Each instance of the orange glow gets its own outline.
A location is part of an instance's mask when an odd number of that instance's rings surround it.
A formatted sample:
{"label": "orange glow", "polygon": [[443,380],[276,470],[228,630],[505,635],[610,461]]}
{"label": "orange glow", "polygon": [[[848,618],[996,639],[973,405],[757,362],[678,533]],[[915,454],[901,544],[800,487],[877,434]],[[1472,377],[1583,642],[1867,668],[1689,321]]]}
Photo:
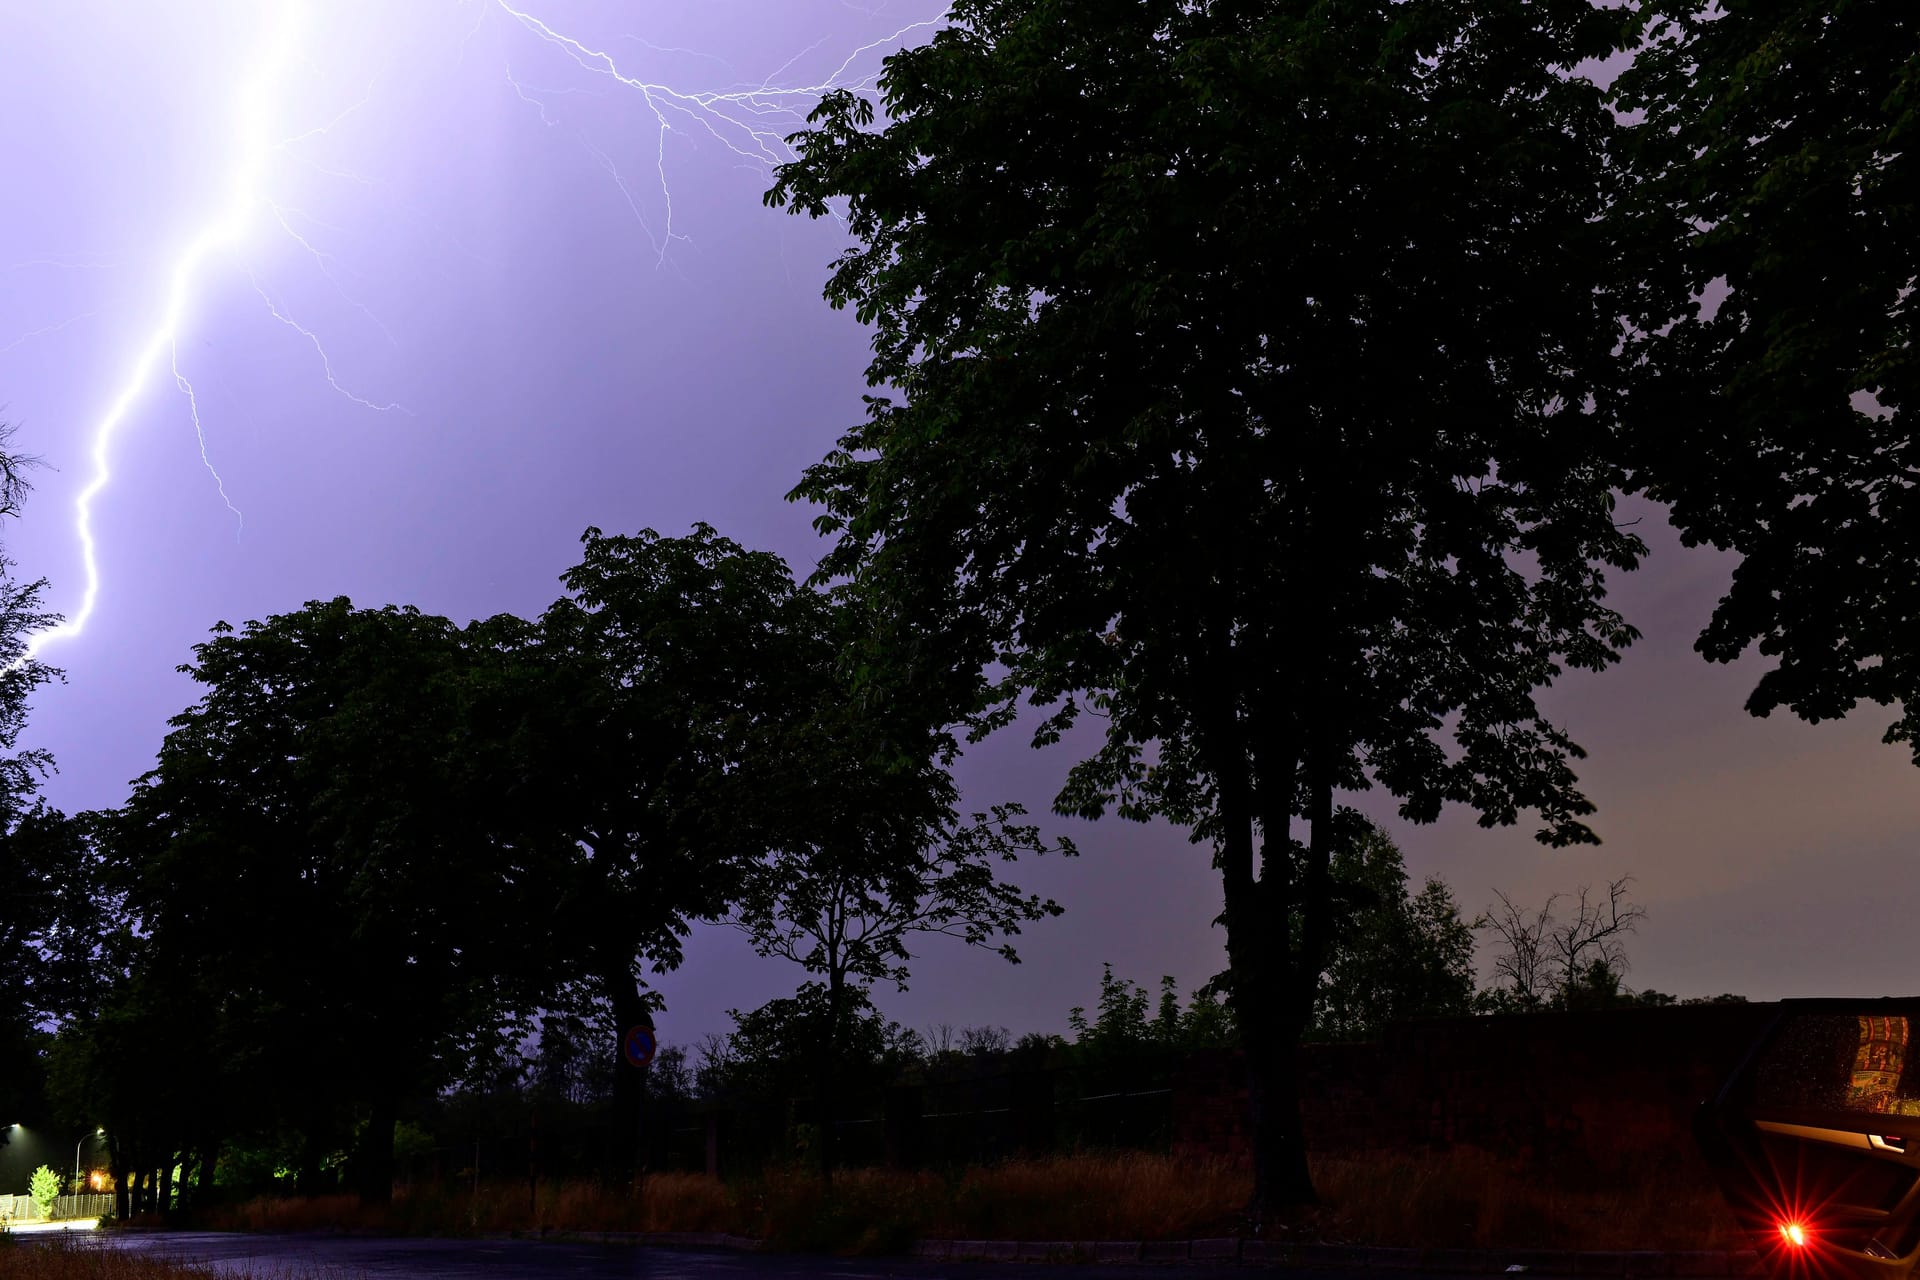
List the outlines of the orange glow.
{"label": "orange glow", "polygon": [[96,1170],[91,1173],[89,1177],[89,1182],[92,1189],[97,1192],[103,1188],[105,1184],[105,1177],[100,1171]]}
{"label": "orange glow", "polygon": [[1787,1222],[1780,1225],[1780,1231],[1782,1235],[1788,1242],[1797,1247],[1804,1247],[1806,1243],[1806,1233],[1802,1225],[1797,1222]]}

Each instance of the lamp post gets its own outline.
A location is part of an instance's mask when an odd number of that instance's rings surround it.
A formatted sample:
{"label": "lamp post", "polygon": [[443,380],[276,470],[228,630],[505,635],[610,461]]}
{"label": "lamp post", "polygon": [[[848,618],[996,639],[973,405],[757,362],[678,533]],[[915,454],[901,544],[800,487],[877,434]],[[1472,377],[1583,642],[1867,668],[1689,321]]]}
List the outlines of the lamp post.
{"label": "lamp post", "polygon": [[74,1166],[74,1180],[77,1185],[80,1178],[80,1152],[86,1141],[92,1138],[104,1135],[104,1128],[97,1128],[93,1134],[83,1135],[76,1144],[76,1152]]}

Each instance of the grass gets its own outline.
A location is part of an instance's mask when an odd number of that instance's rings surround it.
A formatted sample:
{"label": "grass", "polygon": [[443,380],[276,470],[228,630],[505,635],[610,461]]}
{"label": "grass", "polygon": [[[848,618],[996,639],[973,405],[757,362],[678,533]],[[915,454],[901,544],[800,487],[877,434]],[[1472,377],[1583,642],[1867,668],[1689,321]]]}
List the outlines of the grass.
{"label": "grass", "polygon": [[[915,1239],[1148,1240],[1239,1234],[1251,1176],[1230,1166],[1137,1153],[1084,1153],[949,1173],[848,1170],[837,1173],[831,1197],[811,1175],[781,1170],[724,1184],[694,1173],[654,1174],[632,1192],[583,1181],[543,1184],[531,1206],[525,1183],[403,1191],[389,1209],[367,1209],[351,1197],[257,1200],[218,1212],[206,1226],[261,1231],[340,1230],[413,1234],[526,1231],[721,1231],[762,1238],[778,1249],[859,1253],[898,1252]],[[1292,1214],[1271,1229],[1280,1239],[1389,1246],[1584,1249],[1735,1249],[1748,1247],[1699,1164],[1687,1152],[1609,1170],[1523,1164],[1471,1149],[1327,1156],[1311,1161],[1322,1204]]]}
{"label": "grass", "polygon": [[[0,1280],[179,1280],[214,1276],[214,1272],[205,1267],[164,1261],[112,1249],[83,1247],[67,1239],[24,1240],[0,1236]],[[222,1280],[250,1280],[244,1273],[227,1272]]]}
{"label": "grass", "polygon": [[1707,1250],[1751,1248],[1751,1242],[1738,1228],[1704,1166],[1689,1152],[1628,1163],[1612,1169],[1531,1167],[1468,1148],[1443,1153],[1330,1157],[1314,1161],[1314,1179],[1325,1204],[1300,1223],[1329,1240],[1423,1247],[1506,1248],[1597,1250]]}

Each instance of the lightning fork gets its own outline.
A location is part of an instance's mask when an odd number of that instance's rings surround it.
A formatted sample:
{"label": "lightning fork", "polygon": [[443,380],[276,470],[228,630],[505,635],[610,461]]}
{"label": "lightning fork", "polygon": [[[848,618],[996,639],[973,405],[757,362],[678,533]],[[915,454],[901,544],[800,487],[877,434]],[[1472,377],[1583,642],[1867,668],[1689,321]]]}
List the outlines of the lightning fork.
{"label": "lightning fork", "polygon": [[[931,18],[906,24],[890,34],[861,45],[850,52],[824,81],[810,85],[776,86],[772,82],[822,41],[800,52],[756,86],[719,91],[687,92],[626,73],[612,54],[555,29],[543,20],[505,0],[493,0],[499,9],[543,41],[556,47],[582,69],[636,91],[655,121],[658,133],[655,160],[658,186],[666,207],[665,234],[654,240],[663,264],[670,241],[685,238],[674,231],[672,191],[666,173],[665,144],[676,117],[689,121],[758,171],[792,157],[780,128],[768,122],[778,120],[783,126],[797,121],[793,102],[815,100],[833,88],[865,88],[872,76],[849,80],[844,78],[858,56],[887,45],[897,46],[911,32],[940,25],[949,11],[945,9]],[[615,180],[631,206],[634,202],[632,193],[604,153],[590,147]],[[545,121],[552,124],[543,103],[532,98]],[[524,99],[528,95],[509,74],[509,80]]]}
{"label": "lightning fork", "polygon": [[32,659],[51,642],[80,635],[96,609],[101,582],[92,518],[94,503],[111,480],[111,446],[164,358],[178,379],[173,356],[203,265],[218,252],[242,241],[253,223],[262,200],[261,187],[266,164],[278,141],[266,133],[274,89],[285,78],[293,57],[305,6],[298,3],[282,3],[279,20],[254,58],[254,73],[241,90],[235,111],[240,143],[230,199],[174,259],[161,316],[134,360],[119,392],[95,424],[91,450],[92,478],[75,499],[75,525],[82,552],[85,580],[80,608],[66,621],[31,638],[23,658]]}

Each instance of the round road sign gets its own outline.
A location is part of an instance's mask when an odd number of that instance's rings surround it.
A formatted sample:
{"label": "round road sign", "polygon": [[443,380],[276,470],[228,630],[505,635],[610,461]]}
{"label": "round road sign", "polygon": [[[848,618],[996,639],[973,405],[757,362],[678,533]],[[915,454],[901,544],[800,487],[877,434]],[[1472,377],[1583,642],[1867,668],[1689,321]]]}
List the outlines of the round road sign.
{"label": "round road sign", "polygon": [[652,1026],[635,1026],[627,1030],[622,1042],[622,1056],[629,1065],[636,1067],[646,1067],[653,1059],[658,1046]]}

